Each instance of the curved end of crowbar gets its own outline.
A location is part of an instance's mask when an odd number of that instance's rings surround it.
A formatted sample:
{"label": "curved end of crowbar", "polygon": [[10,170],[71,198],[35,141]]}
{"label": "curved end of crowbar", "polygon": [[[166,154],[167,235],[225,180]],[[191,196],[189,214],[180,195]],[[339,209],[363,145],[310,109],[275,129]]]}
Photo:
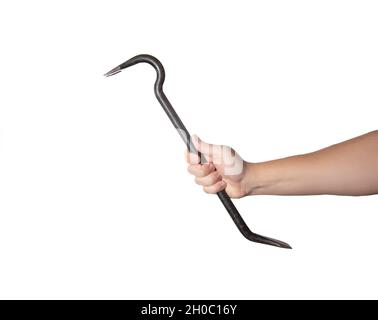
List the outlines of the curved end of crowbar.
{"label": "curved end of crowbar", "polygon": [[288,244],[282,241],[264,236],[252,232],[248,234],[243,234],[245,238],[251,241],[259,243],[273,246],[286,249],[292,249],[292,247]]}
{"label": "curved end of crowbar", "polygon": [[151,55],[145,54],[140,54],[128,60],[104,74],[107,77],[112,76],[120,72],[124,69],[139,63],[147,63],[153,66],[155,69],[158,75],[158,77],[161,77],[163,81],[164,79],[164,68],[160,61],[158,59]]}

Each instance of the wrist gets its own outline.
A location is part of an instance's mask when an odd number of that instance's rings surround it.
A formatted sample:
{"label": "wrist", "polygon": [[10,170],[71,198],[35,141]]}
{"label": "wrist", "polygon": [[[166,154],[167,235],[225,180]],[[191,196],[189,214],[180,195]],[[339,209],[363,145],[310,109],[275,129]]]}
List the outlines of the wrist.
{"label": "wrist", "polygon": [[277,180],[277,173],[268,162],[263,162],[259,163],[246,163],[245,185],[246,195],[254,195],[269,194],[268,190],[272,188],[276,184]]}
{"label": "wrist", "polygon": [[245,162],[245,171],[243,179],[243,188],[245,192],[245,196],[252,195],[259,186],[258,179],[259,174],[258,171],[260,171],[259,165],[260,164],[256,163]]}

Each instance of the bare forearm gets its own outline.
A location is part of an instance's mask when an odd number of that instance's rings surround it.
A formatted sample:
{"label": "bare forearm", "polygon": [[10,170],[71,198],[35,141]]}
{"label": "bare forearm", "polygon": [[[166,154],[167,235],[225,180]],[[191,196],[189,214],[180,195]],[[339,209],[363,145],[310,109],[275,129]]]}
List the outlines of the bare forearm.
{"label": "bare forearm", "polygon": [[248,173],[246,178],[250,183],[250,194],[295,195],[324,194],[349,195],[366,195],[378,193],[378,130],[364,135],[329,147],[312,153],[285,158],[266,162],[251,164],[247,164],[248,168]]}

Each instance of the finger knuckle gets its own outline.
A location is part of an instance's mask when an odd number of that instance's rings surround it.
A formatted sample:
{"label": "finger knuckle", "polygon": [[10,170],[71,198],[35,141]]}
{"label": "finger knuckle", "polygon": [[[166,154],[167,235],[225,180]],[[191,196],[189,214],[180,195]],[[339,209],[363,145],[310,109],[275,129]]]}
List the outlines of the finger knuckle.
{"label": "finger knuckle", "polygon": [[207,175],[212,173],[215,169],[212,164],[207,164],[204,170],[205,170],[205,171]]}

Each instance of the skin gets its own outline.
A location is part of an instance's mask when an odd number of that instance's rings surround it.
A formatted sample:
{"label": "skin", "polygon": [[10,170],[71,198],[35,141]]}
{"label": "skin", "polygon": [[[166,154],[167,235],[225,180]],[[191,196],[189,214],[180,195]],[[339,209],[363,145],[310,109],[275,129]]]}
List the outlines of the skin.
{"label": "skin", "polygon": [[[250,195],[316,195],[323,194],[357,196],[378,194],[378,130],[311,153],[258,163],[252,163],[244,160],[231,148],[227,146],[222,146],[205,143],[196,136],[192,137],[194,145],[205,157],[209,163],[199,164],[199,157],[187,152],[186,157],[189,164],[188,170],[195,178],[195,182],[204,188],[205,192],[213,194],[225,189],[231,198],[239,198]],[[241,170],[229,170],[236,167]]]}

